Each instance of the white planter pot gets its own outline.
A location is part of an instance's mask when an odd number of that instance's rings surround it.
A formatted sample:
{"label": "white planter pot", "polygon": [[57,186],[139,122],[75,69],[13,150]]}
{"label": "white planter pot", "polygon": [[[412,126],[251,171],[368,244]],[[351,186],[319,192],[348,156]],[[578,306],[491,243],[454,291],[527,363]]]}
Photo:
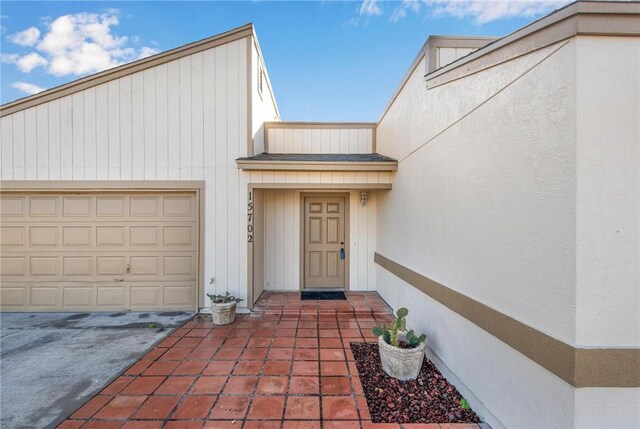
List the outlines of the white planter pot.
{"label": "white planter pot", "polygon": [[237,302],[230,302],[228,303],[211,303],[212,323],[218,325],[224,325],[229,324],[234,322],[236,313]]}
{"label": "white planter pot", "polygon": [[418,347],[409,349],[404,349],[393,346],[389,344],[380,336],[378,342],[381,361],[383,370],[390,376],[402,380],[412,380],[416,379],[420,371],[425,354],[426,342],[422,342]]}

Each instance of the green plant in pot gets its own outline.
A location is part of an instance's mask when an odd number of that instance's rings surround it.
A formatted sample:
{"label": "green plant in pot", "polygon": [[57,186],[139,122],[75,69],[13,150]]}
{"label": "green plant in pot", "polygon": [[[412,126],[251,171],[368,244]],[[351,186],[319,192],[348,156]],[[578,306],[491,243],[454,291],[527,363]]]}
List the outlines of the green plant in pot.
{"label": "green plant in pot", "polygon": [[413,380],[418,376],[424,358],[426,346],[426,335],[416,336],[412,329],[407,332],[407,325],[406,318],[409,312],[407,308],[401,308],[397,310],[395,319],[388,330],[386,327],[377,327],[373,328],[374,335],[378,336],[379,351],[383,370],[390,376],[402,380]]}
{"label": "green plant in pot", "polygon": [[211,301],[211,306],[212,322],[217,325],[224,325],[232,323],[235,321],[236,309],[237,303],[241,302],[244,299],[237,298],[228,292],[223,295],[219,295],[207,294],[207,295]]}

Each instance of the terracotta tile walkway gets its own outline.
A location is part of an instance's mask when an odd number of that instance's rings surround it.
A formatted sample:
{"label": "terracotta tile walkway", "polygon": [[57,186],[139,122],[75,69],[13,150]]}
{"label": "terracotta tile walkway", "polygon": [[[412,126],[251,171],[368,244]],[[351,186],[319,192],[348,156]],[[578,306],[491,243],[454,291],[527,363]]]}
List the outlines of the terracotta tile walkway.
{"label": "terracotta tile walkway", "polygon": [[[251,314],[238,315],[235,324],[214,328],[208,315],[198,315],[173,333],[61,424],[59,428],[106,429],[357,429],[401,429],[399,424],[372,424],[352,354],[349,347],[350,342],[377,341],[370,329],[381,321],[390,320],[390,309],[376,293],[348,293],[348,301],[301,301],[299,293],[264,292]],[[420,425],[404,424],[403,429],[441,428],[478,429],[478,425]]]}

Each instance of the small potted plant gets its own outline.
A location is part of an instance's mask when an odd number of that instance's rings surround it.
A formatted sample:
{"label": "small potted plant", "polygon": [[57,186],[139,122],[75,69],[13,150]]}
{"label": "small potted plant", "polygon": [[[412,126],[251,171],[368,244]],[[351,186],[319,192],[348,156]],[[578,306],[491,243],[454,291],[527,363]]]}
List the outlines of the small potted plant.
{"label": "small potted plant", "polygon": [[390,329],[383,327],[375,327],[373,330],[374,335],[378,336],[379,352],[383,369],[389,376],[402,380],[412,380],[416,379],[420,371],[425,353],[426,345],[426,337],[424,334],[417,337],[412,330],[406,331],[406,317],[409,311],[405,308],[399,308]]}
{"label": "small potted plant", "polygon": [[228,291],[223,295],[217,295],[207,294],[207,295],[211,301],[212,322],[217,325],[224,325],[233,323],[235,319],[237,302],[238,303],[244,300],[231,296]]}

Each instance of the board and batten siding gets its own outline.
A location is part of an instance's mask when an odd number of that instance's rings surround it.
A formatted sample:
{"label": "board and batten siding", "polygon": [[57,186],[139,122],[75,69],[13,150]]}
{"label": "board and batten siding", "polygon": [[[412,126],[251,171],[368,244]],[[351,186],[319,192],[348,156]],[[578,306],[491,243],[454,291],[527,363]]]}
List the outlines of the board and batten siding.
{"label": "board and batten siding", "polygon": [[[204,271],[206,292],[229,292],[245,298],[247,289],[245,231],[247,177],[236,168],[235,158],[247,156],[248,109],[247,104],[247,44],[250,38],[244,38],[159,65],[5,116],[0,119],[0,176],[2,180],[115,180],[205,180],[205,239]],[[214,285],[208,284],[211,277],[215,278]]]}
{"label": "board and batten siding", "polygon": [[[295,291],[300,290],[300,246],[301,190],[265,189],[263,195],[264,261],[264,290]],[[356,291],[376,290],[375,277],[376,273],[373,259],[376,248],[377,204],[377,191],[368,191],[368,202],[364,207],[360,206],[360,191],[348,191],[349,219],[349,290]]]}
{"label": "board and batten siding", "polygon": [[309,126],[292,125],[288,127],[281,124],[271,127],[267,124],[266,134],[267,142],[267,152],[272,153],[293,153],[316,154],[366,154],[374,152],[373,135],[373,125],[368,125],[350,128],[346,127],[340,127],[330,128],[330,125],[316,128]]}

